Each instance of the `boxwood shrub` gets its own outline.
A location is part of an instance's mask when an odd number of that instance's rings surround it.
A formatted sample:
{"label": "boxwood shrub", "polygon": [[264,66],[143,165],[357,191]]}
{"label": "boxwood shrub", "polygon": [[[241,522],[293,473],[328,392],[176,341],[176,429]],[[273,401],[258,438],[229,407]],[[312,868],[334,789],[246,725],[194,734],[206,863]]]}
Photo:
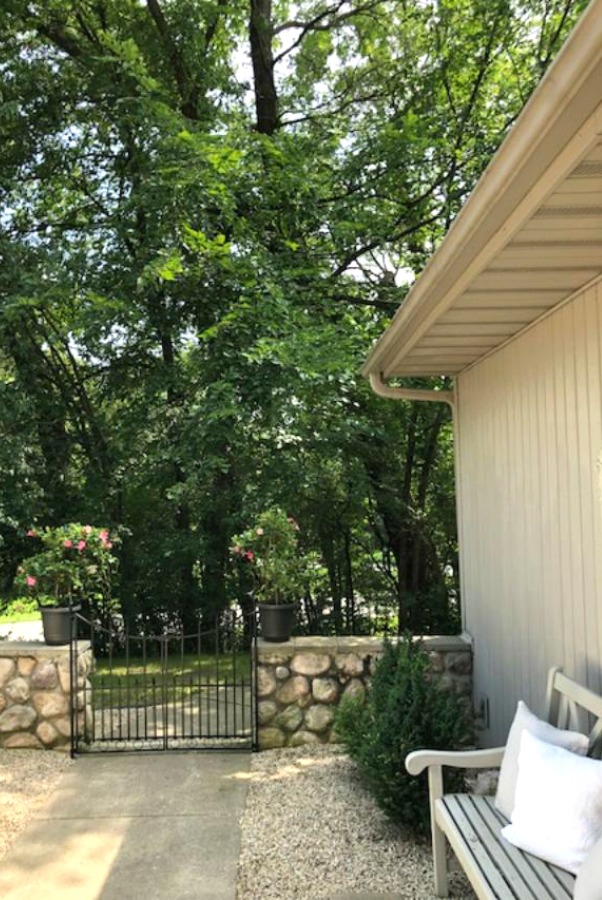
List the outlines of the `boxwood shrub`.
{"label": "boxwood shrub", "polygon": [[[467,702],[429,677],[427,652],[419,641],[407,637],[394,644],[386,641],[382,657],[376,663],[372,679],[364,700],[345,699],[337,710],[336,731],[351,757],[356,761],[369,789],[380,806],[391,819],[417,833],[427,833],[429,829],[428,787],[426,773],[418,777],[409,776],[403,763],[408,752],[419,749],[465,749],[472,744],[474,737],[472,715]],[[462,774],[451,775],[447,787],[453,790],[461,787]]]}

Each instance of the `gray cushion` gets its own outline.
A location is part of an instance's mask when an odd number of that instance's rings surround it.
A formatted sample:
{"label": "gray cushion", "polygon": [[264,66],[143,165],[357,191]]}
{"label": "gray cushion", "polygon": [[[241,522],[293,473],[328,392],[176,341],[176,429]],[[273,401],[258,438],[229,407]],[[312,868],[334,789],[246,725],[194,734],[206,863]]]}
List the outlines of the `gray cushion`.
{"label": "gray cushion", "polygon": [[543,741],[576,753],[582,756],[586,755],[588,747],[588,739],[584,734],[559,729],[537,718],[529,709],[523,701],[519,701],[514,719],[509,734],[500,773],[495,801],[496,806],[509,820],[513,811],[516,783],[518,775],[518,758],[520,747],[520,740],[522,732],[526,730],[535,737]]}
{"label": "gray cushion", "polygon": [[574,900],[602,900],[602,838],[594,845],[580,869],[575,883]]}

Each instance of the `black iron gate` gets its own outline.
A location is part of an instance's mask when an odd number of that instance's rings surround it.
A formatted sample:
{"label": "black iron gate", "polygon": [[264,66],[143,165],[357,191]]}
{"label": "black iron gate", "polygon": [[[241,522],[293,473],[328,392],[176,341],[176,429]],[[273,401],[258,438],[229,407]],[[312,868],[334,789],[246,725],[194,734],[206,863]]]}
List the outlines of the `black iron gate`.
{"label": "black iron gate", "polygon": [[[72,691],[72,752],[201,749],[254,749],[256,742],[255,690],[255,616],[245,617],[227,609],[211,629],[203,629],[201,625],[192,633],[168,631],[158,635],[130,634],[116,627],[105,628],[76,613],[72,629],[71,656],[72,683],[78,678],[78,691]],[[86,677],[80,664],[89,643],[94,650],[95,670]]]}

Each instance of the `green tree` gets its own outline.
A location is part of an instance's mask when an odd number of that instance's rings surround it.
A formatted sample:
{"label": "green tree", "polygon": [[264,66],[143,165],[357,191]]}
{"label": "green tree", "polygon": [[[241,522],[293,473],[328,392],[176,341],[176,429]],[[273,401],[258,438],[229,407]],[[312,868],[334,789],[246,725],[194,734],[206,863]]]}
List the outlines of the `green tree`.
{"label": "green tree", "polygon": [[208,0],[6,0],[1,8],[0,163],[0,426],[0,561],[4,586],[9,586],[22,553],[25,526],[87,520],[123,526],[121,598],[126,615],[192,623],[198,613],[213,618],[231,597],[228,538],[266,506],[279,505],[301,519],[306,550],[322,558],[307,605],[314,612],[330,603],[339,622],[366,596],[381,596],[398,608],[400,624],[423,629],[443,620],[450,596],[446,565],[456,572],[450,425],[445,410],[385,404],[357,382],[360,362],[453,217],[583,6],[582,0],[451,0],[424,2],[302,0],[302,4]]}

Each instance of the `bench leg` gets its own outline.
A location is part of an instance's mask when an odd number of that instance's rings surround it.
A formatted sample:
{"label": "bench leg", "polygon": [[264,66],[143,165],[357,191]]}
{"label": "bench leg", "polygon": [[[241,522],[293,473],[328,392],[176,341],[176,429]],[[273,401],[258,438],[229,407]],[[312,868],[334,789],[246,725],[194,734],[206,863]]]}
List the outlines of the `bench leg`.
{"label": "bench leg", "polygon": [[438,898],[445,898],[449,897],[446,838],[444,834],[436,824],[435,809],[435,801],[443,795],[442,766],[430,766],[429,771],[429,792],[433,857],[435,893]]}
{"label": "bench leg", "polygon": [[446,840],[444,835],[435,824],[432,828],[432,839],[434,870],[435,893],[438,898],[446,898],[449,896],[447,862],[447,853]]}

